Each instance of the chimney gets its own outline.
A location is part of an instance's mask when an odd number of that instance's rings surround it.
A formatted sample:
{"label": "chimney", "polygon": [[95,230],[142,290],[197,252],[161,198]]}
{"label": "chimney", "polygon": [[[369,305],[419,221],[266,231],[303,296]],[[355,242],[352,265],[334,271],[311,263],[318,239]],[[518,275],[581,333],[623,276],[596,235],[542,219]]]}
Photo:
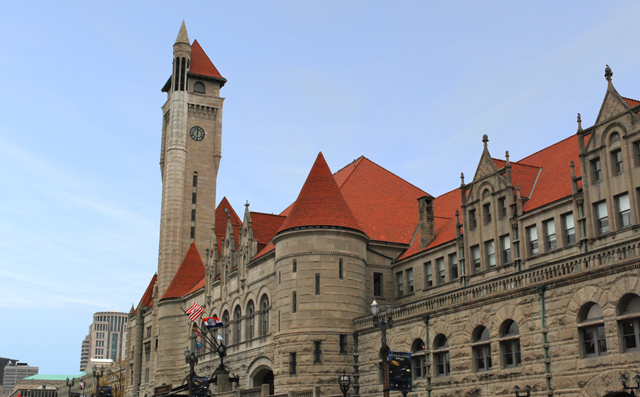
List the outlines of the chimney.
{"label": "chimney", "polygon": [[424,249],[435,239],[434,222],[434,218],[433,197],[427,196],[418,197],[419,209],[419,217],[420,249]]}

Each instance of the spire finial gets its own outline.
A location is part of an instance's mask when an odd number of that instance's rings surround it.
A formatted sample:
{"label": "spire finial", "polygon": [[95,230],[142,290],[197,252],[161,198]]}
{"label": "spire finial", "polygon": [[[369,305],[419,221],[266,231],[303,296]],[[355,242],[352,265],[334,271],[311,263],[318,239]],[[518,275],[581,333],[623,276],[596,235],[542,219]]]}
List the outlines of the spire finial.
{"label": "spire finial", "polygon": [[461,180],[461,184],[463,187],[465,183],[464,182],[464,173],[461,173],[461,178],[460,176]]}
{"label": "spire finial", "polygon": [[189,45],[190,45],[190,43],[186,27],[184,20],[183,20],[178,36],[176,40],[175,44],[181,43],[185,43]]}
{"label": "spire finial", "polygon": [[612,72],[611,67],[610,69],[609,65],[606,65],[605,72],[605,76],[606,80],[610,82],[612,78],[613,73]]}
{"label": "spire finial", "polygon": [[248,201],[249,200],[246,200],[245,207],[249,207],[250,205]]}
{"label": "spire finial", "polygon": [[577,114],[578,131],[582,131],[583,129],[581,123],[582,122],[580,113]]}
{"label": "spire finial", "polygon": [[576,177],[575,170],[575,164],[573,160],[571,160],[570,163],[571,172],[572,178],[574,178]]}
{"label": "spire finial", "polygon": [[456,224],[459,224],[460,223],[459,220],[460,222],[459,217],[459,210],[456,209],[455,215],[456,217]]}
{"label": "spire finial", "polygon": [[485,134],[483,136],[482,142],[483,141],[484,147],[486,150],[488,142],[489,141],[488,136],[489,135]]}
{"label": "spire finial", "polygon": [[510,164],[509,155],[509,151],[505,151],[505,156],[507,165],[508,164]]}

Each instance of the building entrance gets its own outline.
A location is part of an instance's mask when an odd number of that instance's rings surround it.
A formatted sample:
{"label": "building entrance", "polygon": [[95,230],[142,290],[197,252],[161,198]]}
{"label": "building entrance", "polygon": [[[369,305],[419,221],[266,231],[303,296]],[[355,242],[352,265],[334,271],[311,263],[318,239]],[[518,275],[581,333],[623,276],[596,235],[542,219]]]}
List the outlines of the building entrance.
{"label": "building entrance", "polygon": [[256,374],[253,378],[253,387],[258,387],[264,384],[269,384],[270,395],[274,395],[274,376],[271,370],[267,368],[263,368],[258,372]]}

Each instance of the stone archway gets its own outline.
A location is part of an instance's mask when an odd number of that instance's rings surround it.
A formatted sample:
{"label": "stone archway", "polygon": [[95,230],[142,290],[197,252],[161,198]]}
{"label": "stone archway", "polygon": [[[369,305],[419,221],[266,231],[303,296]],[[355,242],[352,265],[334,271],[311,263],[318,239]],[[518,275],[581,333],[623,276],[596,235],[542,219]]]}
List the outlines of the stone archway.
{"label": "stone archway", "polygon": [[274,394],[274,375],[271,369],[266,367],[260,367],[255,373],[252,377],[252,387],[259,387],[265,384],[269,384],[269,394],[272,395]]}
{"label": "stone archway", "polygon": [[620,376],[620,370],[610,370],[601,373],[593,378],[584,386],[582,391],[579,395],[579,397],[632,397],[631,394],[621,391],[622,387],[618,380]]}

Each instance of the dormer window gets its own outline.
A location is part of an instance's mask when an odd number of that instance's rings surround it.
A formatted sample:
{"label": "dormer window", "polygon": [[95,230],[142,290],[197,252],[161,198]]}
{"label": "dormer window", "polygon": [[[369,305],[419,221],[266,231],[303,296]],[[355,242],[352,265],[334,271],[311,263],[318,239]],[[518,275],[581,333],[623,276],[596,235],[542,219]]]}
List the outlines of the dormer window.
{"label": "dormer window", "polygon": [[194,87],[193,91],[197,93],[201,93],[205,95],[206,91],[204,83],[200,82],[196,82],[194,85]]}

